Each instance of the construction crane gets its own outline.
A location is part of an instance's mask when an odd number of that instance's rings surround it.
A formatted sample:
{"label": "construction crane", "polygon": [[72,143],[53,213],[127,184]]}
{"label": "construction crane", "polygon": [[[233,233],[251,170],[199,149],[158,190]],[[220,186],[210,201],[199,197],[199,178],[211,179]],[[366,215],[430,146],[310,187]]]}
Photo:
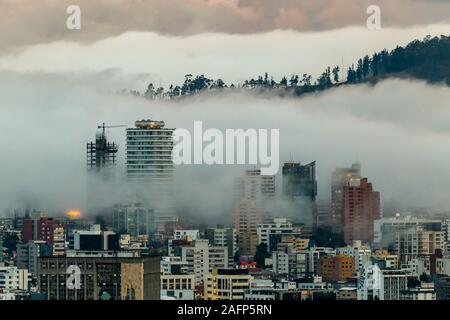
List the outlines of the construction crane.
{"label": "construction crane", "polygon": [[102,125],[96,127],[99,129],[102,129],[101,133],[97,133],[96,136],[95,143],[91,142],[87,143],[87,165],[89,169],[93,168],[97,168],[99,170],[107,166],[116,164],[116,154],[118,151],[118,145],[113,142],[111,143],[107,141],[105,130],[107,128],[128,127],[125,125],[106,125],[106,123],[102,123]]}
{"label": "construction crane", "polygon": [[108,128],[114,128],[123,127],[127,127],[127,125],[106,125],[104,121],[102,124],[103,125],[98,126],[98,129],[102,129],[102,136],[105,137],[105,129]]}

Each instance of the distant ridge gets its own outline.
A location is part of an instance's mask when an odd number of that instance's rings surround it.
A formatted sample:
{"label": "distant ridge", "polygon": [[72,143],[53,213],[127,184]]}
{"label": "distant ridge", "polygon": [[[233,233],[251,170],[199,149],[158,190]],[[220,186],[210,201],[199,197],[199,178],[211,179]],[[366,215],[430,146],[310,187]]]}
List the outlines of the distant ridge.
{"label": "distant ridge", "polygon": [[261,93],[270,93],[282,96],[286,95],[301,96],[308,93],[318,92],[343,85],[350,85],[362,83],[375,83],[380,80],[390,78],[409,78],[425,80],[430,83],[440,83],[450,86],[450,36],[441,35],[440,37],[427,36],[422,41],[414,40],[404,47],[398,46],[390,52],[385,49],[370,56],[366,55],[353,64],[346,72],[346,79],[340,79],[341,70],[339,66],[329,67],[313,82],[311,75],[305,73],[301,75],[294,74],[289,77],[284,76],[278,83],[267,73],[255,79],[251,79],[237,84],[227,84],[221,79],[210,79],[202,75],[194,76],[190,74],[186,75],[184,83],[180,85],[172,85],[168,88],[156,87],[151,83],[147,86],[146,92],[142,93],[135,90],[128,91],[124,89],[119,93],[143,97],[150,100],[159,99],[176,99],[204,92],[229,91],[238,89]]}

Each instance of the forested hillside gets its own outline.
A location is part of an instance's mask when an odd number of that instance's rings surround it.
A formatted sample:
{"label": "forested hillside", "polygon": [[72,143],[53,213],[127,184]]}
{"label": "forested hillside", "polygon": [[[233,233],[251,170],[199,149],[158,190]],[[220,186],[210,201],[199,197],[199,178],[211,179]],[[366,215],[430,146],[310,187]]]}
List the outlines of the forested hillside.
{"label": "forested hillside", "polygon": [[[308,93],[316,92],[342,85],[369,82],[375,82],[381,79],[392,77],[413,78],[422,79],[432,83],[445,83],[450,86],[450,36],[431,37],[429,36],[421,41],[417,40],[413,41],[404,47],[398,47],[391,51],[385,49],[372,55],[367,55],[358,60],[343,73],[339,66],[326,67],[324,71],[315,81],[310,74],[292,74],[277,81],[267,73],[261,76],[247,80],[242,83],[232,84],[227,84],[221,79],[210,79],[202,75],[194,76],[190,74],[186,75],[184,83],[180,85],[171,84],[169,88],[155,87],[151,82],[143,94],[137,91],[121,92],[152,99],[172,99],[195,94],[206,91],[232,90],[241,89],[262,92],[271,91],[278,95],[291,94],[298,96]],[[340,79],[342,73],[347,74],[344,79]]]}

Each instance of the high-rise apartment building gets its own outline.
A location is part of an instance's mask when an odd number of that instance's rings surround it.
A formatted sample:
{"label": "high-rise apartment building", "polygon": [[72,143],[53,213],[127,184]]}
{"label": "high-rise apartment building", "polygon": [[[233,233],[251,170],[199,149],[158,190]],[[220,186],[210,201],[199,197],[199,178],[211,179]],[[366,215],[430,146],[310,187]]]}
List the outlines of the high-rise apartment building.
{"label": "high-rise apartment building", "polygon": [[287,196],[293,198],[305,198],[313,202],[316,199],[317,193],[316,168],[315,170],[316,163],[314,162],[304,165],[298,162],[285,162],[282,169],[283,181],[283,193]]}
{"label": "high-rise apartment building", "polygon": [[127,128],[126,164],[127,176],[130,185],[133,191],[133,197],[139,202],[146,206],[153,208],[155,213],[155,225],[161,231],[166,223],[177,221],[174,200],[174,166],[172,158],[173,143],[173,139],[172,135],[175,129],[165,127],[164,121],[147,120],[135,121],[135,128]]}
{"label": "high-rise apartment building", "polygon": [[367,178],[352,177],[342,189],[342,223],[345,243],[351,245],[354,240],[360,240],[364,243],[371,243],[373,240],[373,225],[375,220],[380,218],[380,193],[373,190],[372,184],[368,182]]}
{"label": "high-rise apartment building", "polygon": [[301,222],[310,228],[314,225],[315,209],[315,202],[317,194],[316,167],[316,163],[314,162],[304,165],[298,162],[285,162],[282,169],[283,183],[283,195],[292,201],[295,208],[295,212],[294,216],[290,217],[294,222]]}
{"label": "high-rise apartment building", "polygon": [[236,191],[236,200],[234,204],[234,226],[238,235],[238,244],[240,255],[254,255],[258,244],[257,225],[261,223],[268,222],[272,219],[273,215],[270,200],[272,200],[275,194],[275,177],[271,176],[261,175],[261,170],[249,170],[239,179]]}
{"label": "high-rise apartment building", "polygon": [[155,231],[155,218],[154,209],[148,208],[139,203],[123,203],[114,205],[113,212],[112,224],[114,231],[121,233],[126,233],[135,239],[140,235],[148,235]]}
{"label": "high-rise apartment building", "polygon": [[361,168],[360,164],[355,163],[349,168],[338,168],[332,173],[331,182],[331,200],[330,217],[329,222],[333,229],[337,233],[342,233],[343,211],[343,187],[347,185],[349,180],[353,178],[361,178]]}

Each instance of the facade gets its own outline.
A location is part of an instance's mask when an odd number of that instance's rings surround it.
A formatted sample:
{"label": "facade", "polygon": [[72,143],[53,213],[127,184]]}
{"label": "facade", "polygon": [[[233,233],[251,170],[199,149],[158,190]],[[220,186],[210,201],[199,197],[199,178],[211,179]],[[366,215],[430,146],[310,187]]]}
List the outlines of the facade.
{"label": "facade", "polygon": [[336,292],[336,300],[357,300],[357,288],[355,287],[340,287]]}
{"label": "facade", "polygon": [[436,295],[436,299],[439,300],[450,300],[450,277],[448,276],[439,276],[434,280]]}
{"label": "facade", "polygon": [[205,234],[205,238],[209,240],[209,244],[212,246],[223,247],[227,247],[229,259],[229,266],[232,266],[234,262],[234,255],[238,250],[237,233],[234,228],[228,228],[219,225],[215,228],[210,228],[206,229]]}
{"label": "facade", "polygon": [[439,258],[436,259],[436,273],[440,275],[450,276],[450,256],[446,255],[445,257]]}
{"label": "facade", "polygon": [[47,217],[39,217],[37,218],[28,218],[23,220],[22,233],[22,239],[23,243],[28,243],[28,241],[35,240],[45,241],[53,247],[53,255],[64,255],[66,238],[65,237],[65,229],[64,225],[57,220],[53,218]]}
{"label": "facade", "polygon": [[32,240],[25,244],[17,244],[17,267],[20,269],[27,269],[29,273],[36,274],[37,268],[38,257],[43,256],[52,256],[53,252],[52,246],[48,245],[46,241]]}
{"label": "facade", "polygon": [[166,223],[176,222],[178,219],[175,212],[174,195],[174,167],[172,158],[173,142],[173,138],[172,134],[175,129],[165,127],[164,121],[147,120],[135,121],[135,128],[126,128],[126,144],[126,163],[127,177],[130,185],[133,190],[133,197],[144,206],[153,208],[155,215],[155,226],[159,231],[163,230]]}
{"label": "facade", "polygon": [[409,276],[409,272],[407,270],[403,270],[382,270],[383,283],[383,294],[380,300],[400,300],[400,293],[407,289],[407,277]]}
{"label": "facade", "polygon": [[401,263],[406,264],[421,255],[431,255],[435,254],[436,250],[442,251],[445,250],[444,232],[440,231],[429,231],[425,230],[421,227],[416,227],[405,230],[399,231],[395,234],[395,252],[399,257]]}
{"label": "facade", "polygon": [[315,213],[314,210],[316,209],[315,202],[317,194],[316,167],[314,162],[304,165],[298,162],[285,162],[282,169],[283,183],[283,195],[289,199],[293,204],[295,208],[295,216],[292,217],[293,221],[301,222],[311,228],[314,224]]}
{"label": "facade", "polygon": [[415,229],[416,227],[420,227],[424,230],[431,231],[441,231],[445,230],[444,224],[441,220],[437,219],[420,218],[408,216],[402,216],[399,214],[394,217],[385,218],[381,218],[374,221],[374,245],[377,247],[381,247],[385,248],[394,246],[393,235],[404,230]]}
{"label": "facade", "polygon": [[328,247],[312,247],[307,250],[307,262],[306,260],[307,266],[307,272],[311,274],[318,274],[318,271],[319,259],[324,256],[332,256],[336,254],[336,250],[332,248]]}
{"label": "facade", "polygon": [[227,247],[222,247],[210,246],[208,240],[204,239],[200,239],[190,243],[190,244],[180,246],[180,251],[181,261],[186,263],[186,272],[195,275],[195,284],[198,285],[203,284],[205,275],[210,273],[215,268],[228,268],[228,252]]}
{"label": "facade", "polygon": [[343,215],[343,187],[347,185],[349,180],[353,178],[357,178],[361,177],[361,168],[360,164],[356,163],[352,164],[350,168],[338,168],[332,173],[331,182],[331,200],[330,217],[329,222],[333,229],[337,233],[342,233],[343,231],[342,227]]}
{"label": "facade", "polygon": [[399,265],[399,260],[398,255],[389,253],[388,251],[384,250],[376,250],[376,251],[372,253],[371,260],[379,266],[380,268],[385,269],[398,269]]}
{"label": "facade", "polygon": [[249,170],[239,179],[236,194],[236,200],[234,206],[234,228],[237,230],[239,251],[241,255],[254,255],[258,244],[257,225],[269,221],[273,218],[273,213],[270,206],[272,200],[275,194],[275,176],[262,176],[260,170]]}
{"label": "facade", "polygon": [[164,299],[168,297],[173,298],[177,300],[195,300],[195,274],[162,274],[161,277],[161,299]]}
{"label": "facade", "polygon": [[380,193],[374,191],[371,183],[368,182],[367,178],[350,178],[347,184],[342,188],[343,210],[342,209],[343,217],[343,230],[345,243],[350,245],[355,240],[360,240],[364,243],[371,243],[373,240],[373,224],[375,220],[380,218]]}
{"label": "facade", "polygon": [[315,167],[315,162],[310,163],[305,165],[301,165],[301,163],[295,162],[286,162],[283,166],[282,172],[283,178],[283,194],[289,197],[294,198],[300,197],[301,198],[307,198],[309,201],[314,202],[316,198],[317,194],[317,185]]}
{"label": "facade", "polygon": [[115,251],[119,250],[119,236],[115,233],[111,231],[91,230],[74,230],[69,239],[69,249],[79,251]]}
{"label": "facade", "polygon": [[299,238],[293,235],[289,234],[285,235],[282,235],[280,239],[277,243],[275,250],[281,251],[294,252],[298,252],[309,249],[310,239],[306,238]]}
{"label": "facade", "polygon": [[314,228],[325,227],[332,227],[331,218],[331,204],[330,202],[320,201],[320,200],[315,202],[315,208],[313,209],[313,213],[315,214],[313,222],[313,226]]}
{"label": "facade", "polygon": [[205,285],[205,300],[243,300],[246,292],[250,287],[252,277],[251,276],[248,269],[214,269],[211,273],[206,276]]}
{"label": "facade", "polygon": [[141,235],[149,235],[156,230],[154,210],[146,207],[139,203],[122,203],[114,206],[112,224],[114,230],[119,233],[126,233],[135,239]]}
{"label": "facade", "polygon": [[161,273],[165,275],[170,274],[187,274],[188,270],[187,262],[183,261],[182,261],[180,256],[165,256],[163,257],[162,257],[160,262],[161,266]]}
{"label": "facade", "polygon": [[365,246],[359,245],[355,245],[355,244],[352,246],[342,247],[336,249],[336,253],[346,255],[354,258],[355,262],[355,270],[359,270],[359,269],[363,268],[366,263],[370,262],[372,257],[372,252],[370,248]]}
{"label": "facade", "polygon": [[408,269],[386,269],[382,270],[376,265],[367,264],[364,269],[358,274],[358,288],[357,290],[358,300],[401,300],[401,294],[407,290],[408,277],[411,276]]}
{"label": "facade", "polygon": [[269,252],[276,250],[278,244],[281,240],[283,236],[288,235],[296,236],[300,238],[301,237],[301,233],[299,229],[294,227],[291,222],[288,222],[286,218],[274,218],[272,223],[258,224],[257,228],[258,244],[265,243],[267,246],[268,253]]}
{"label": "facade", "polygon": [[318,268],[318,273],[324,281],[331,282],[335,282],[346,281],[351,278],[355,276],[355,260],[352,256],[340,255],[339,254],[334,256],[324,256],[319,259]]}
{"label": "facade", "polygon": [[6,291],[17,290],[28,290],[29,288],[30,277],[29,273],[27,269],[20,269],[14,266],[0,266],[0,290]]}
{"label": "facade", "polygon": [[174,230],[174,237],[173,237],[175,240],[186,239],[189,241],[200,239],[200,234],[198,229],[193,229],[195,230]]}
{"label": "facade", "polygon": [[419,287],[413,288],[409,288],[405,290],[400,292],[400,300],[412,300],[416,301],[421,300],[419,301],[428,300],[436,300],[436,293],[434,287],[434,283],[422,283]]}
{"label": "facade", "polygon": [[[47,300],[160,300],[160,270],[159,257],[122,257],[117,254],[111,257],[78,255],[71,257],[60,257],[38,258],[38,290],[43,294]],[[68,266],[78,266],[81,272],[80,277],[80,288],[71,288],[66,284],[69,276],[68,271]]]}
{"label": "facade", "polygon": [[277,274],[283,274],[287,275],[290,273],[289,262],[289,253],[279,251],[276,251],[272,252],[272,271]]}
{"label": "facade", "polygon": [[246,289],[244,296],[244,300],[255,300],[259,301],[268,300],[275,300],[276,296],[276,292],[273,281],[269,279],[251,279],[250,289]]}

